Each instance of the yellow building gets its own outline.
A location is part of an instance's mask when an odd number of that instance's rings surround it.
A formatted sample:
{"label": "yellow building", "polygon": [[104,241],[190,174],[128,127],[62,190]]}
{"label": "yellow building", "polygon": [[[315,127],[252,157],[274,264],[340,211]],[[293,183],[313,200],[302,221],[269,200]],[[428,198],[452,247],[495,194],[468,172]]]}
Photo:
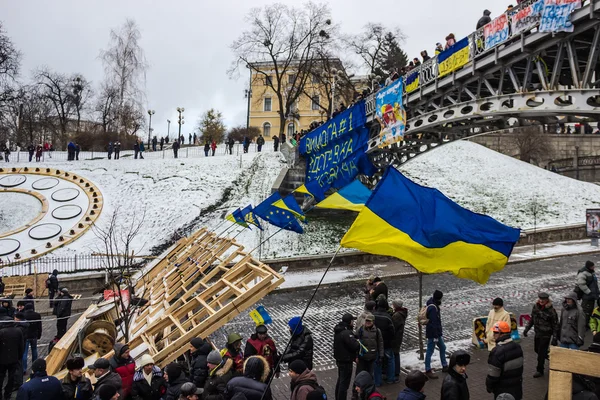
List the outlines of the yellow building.
{"label": "yellow building", "polygon": [[[295,133],[304,130],[309,130],[310,123],[324,121],[329,118],[327,110],[331,101],[332,90],[335,98],[334,108],[339,106],[340,102],[348,105],[350,95],[347,89],[349,80],[340,61],[336,59],[331,59],[326,62],[331,71],[336,72],[334,76],[330,74],[311,75],[306,81],[303,91],[292,107],[291,112],[286,117],[284,132],[288,138],[292,137]],[[253,63],[250,69],[251,74],[250,126],[258,127],[266,140],[272,140],[273,135],[278,135],[280,129],[279,102],[275,92],[268,82],[272,82],[277,88],[276,75],[272,63]],[[295,84],[297,70],[290,68],[289,72],[282,76],[282,87],[286,88]]]}

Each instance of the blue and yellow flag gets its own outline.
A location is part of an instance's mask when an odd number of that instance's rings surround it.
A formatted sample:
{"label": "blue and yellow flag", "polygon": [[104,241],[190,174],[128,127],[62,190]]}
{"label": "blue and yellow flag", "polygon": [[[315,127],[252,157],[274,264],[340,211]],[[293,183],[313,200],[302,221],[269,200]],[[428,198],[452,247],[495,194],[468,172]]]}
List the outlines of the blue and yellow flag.
{"label": "blue and yellow flag", "polygon": [[470,57],[468,37],[456,42],[456,43],[448,49],[439,54],[437,58],[438,68],[438,77],[444,76],[460,68],[469,62]]}
{"label": "blue and yellow flag", "polygon": [[420,75],[418,70],[416,70],[408,75],[406,79],[406,93],[409,93],[415,90],[419,87],[420,80],[419,77]]}
{"label": "blue and yellow flag", "polygon": [[241,216],[246,223],[253,225],[262,230],[262,227],[257,218],[255,218],[252,205],[248,205],[243,209],[241,211]]}
{"label": "blue and yellow flag", "polygon": [[359,181],[356,180],[328,197],[324,200],[315,206],[321,208],[350,210],[353,211],[360,212],[369,198],[372,192]]}
{"label": "blue and yellow flag", "polygon": [[290,211],[276,207],[272,204],[282,199],[278,192],[275,192],[261,203],[254,208],[254,214],[273,225],[282,228],[282,229],[294,231],[298,233],[303,233],[303,229],[302,227],[294,215]]}
{"label": "blue and yellow flag", "polygon": [[406,261],[420,271],[428,274],[450,272],[460,278],[470,279],[482,284],[486,283],[491,273],[503,269],[520,235],[520,230],[505,225],[488,216],[477,214],[463,208],[449,199],[436,189],[423,187],[411,181],[393,168],[388,168],[378,185],[353,224],[341,241],[341,246],[358,249],[369,253],[392,256]]}
{"label": "blue and yellow flag", "polygon": [[305,194],[313,197],[317,201],[321,201],[325,199],[325,194],[323,189],[320,185],[317,180],[313,180],[307,182],[293,191],[299,193]]}
{"label": "blue and yellow flag", "polygon": [[226,219],[232,222],[247,228],[249,228],[249,227],[245,221],[239,208],[235,210],[230,214],[226,216]]}
{"label": "blue and yellow flag", "polygon": [[264,307],[265,306],[259,306],[254,310],[252,310],[249,314],[253,321],[255,322],[256,326],[270,324],[272,323],[272,319],[269,314]]}
{"label": "blue and yellow flag", "polygon": [[295,199],[294,194],[290,194],[282,199],[276,201],[272,204],[276,207],[286,210],[290,212],[297,218],[301,221],[305,222],[305,216],[302,210]]}

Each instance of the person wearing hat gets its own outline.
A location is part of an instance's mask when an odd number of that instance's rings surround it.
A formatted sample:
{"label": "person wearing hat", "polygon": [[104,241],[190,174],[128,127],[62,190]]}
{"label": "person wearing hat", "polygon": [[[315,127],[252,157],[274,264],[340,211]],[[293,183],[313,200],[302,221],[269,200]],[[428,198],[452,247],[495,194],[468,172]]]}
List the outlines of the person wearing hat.
{"label": "person wearing hat", "polygon": [[69,358],[66,362],[66,365],[68,372],[62,381],[62,389],[65,399],[90,400],[93,398],[93,388],[90,379],[84,376],[82,371],[85,364],[83,357],[77,357],[73,358]]}
{"label": "person wearing hat", "polygon": [[241,376],[243,373],[244,356],[241,350],[242,344],[242,338],[240,334],[234,332],[229,334],[227,338],[227,344],[225,349],[223,349],[224,352],[223,359],[227,365],[227,360],[232,360],[233,364],[233,376]]}
{"label": "person wearing hat", "polygon": [[18,300],[17,303],[16,312],[23,312],[26,302],[22,300]]}
{"label": "person wearing hat", "polygon": [[309,393],[316,390],[319,386],[316,374],[308,368],[305,362],[300,359],[296,359],[289,364],[290,387],[291,393],[290,400],[306,400]]}
{"label": "person wearing hat", "polygon": [[360,346],[357,340],[354,336],[353,332],[355,317],[348,313],[342,315],[342,320],[334,328],[334,340],[333,347],[338,373],[335,391],[335,400],[346,399],[348,390],[352,380],[353,362],[357,357]]}
{"label": "person wearing hat", "polygon": [[581,307],[577,302],[577,296],[574,292],[565,296],[560,316],[560,327],[559,334],[557,339],[559,343],[560,347],[578,350],[584,343],[584,339],[586,331],[585,315]]}
{"label": "person wearing hat", "polygon": [[440,308],[442,303],[443,291],[435,290],[432,297],[426,302],[426,316],[428,320],[425,328],[426,332],[427,346],[426,350],[425,363],[426,374],[429,379],[438,379],[431,367],[431,359],[436,347],[439,349],[440,359],[442,366],[442,371],[447,373],[448,369],[445,351],[447,350],[443,338],[443,333]]}
{"label": "person wearing hat", "polygon": [[25,291],[25,295],[23,300],[25,303],[26,304],[30,304],[32,305],[34,310],[35,310],[35,299],[33,295],[33,289],[29,288],[28,287]]}
{"label": "person wearing hat", "polygon": [[487,318],[486,327],[486,338],[485,342],[487,345],[489,351],[491,351],[496,345],[493,339],[493,334],[492,329],[494,325],[498,322],[502,321],[507,322],[510,326],[511,322],[510,315],[504,308],[503,303],[503,299],[499,298],[495,298],[492,303],[492,308],[489,313]]}
{"label": "person wearing hat", "polygon": [[161,400],[166,393],[167,387],[166,381],[160,368],[154,364],[153,358],[148,354],[144,354],[140,359],[138,364],[139,368],[136,372],[133,378],[133,382],[131,392],[131,398],[134,400]]}
{"label": "person wearing hat", "polygon": [[358,317],[355,323],[355,336],[356,334],[358,329],[360,329],[364,324],[365,318],[367,314],[372,314],[375,310],[376,306],[376,302],[371,300],[369,300],[365,303],[364,310]]}
{"label": "person wearing hat", "polygon": [[181,388],[183,384],[190,382],[183,371],[183,367],[178,363],[174,362],[167,365],[164,369],[164,375],[167,382],[167,389],[164,398],[166,400],[178,400],[181,393]]}
{"label": "person wearing hat", "polygon": [[116,343],[114,346],[114,355],[109,361],[111,370],[119,374],[122,380],[122,389],[121,394],[123,398],[128,399],[131,391],[134,376],[136,371],[135,366],[135,360],[130,355],[130,350],[128,344]]}
{"label": "person wearing hat", "polygon": [[53,300],[55,296],[59,290],[59,281],[57,276],[60,272],[56,269],[54,269],[52,273],[48,277],[46,281],[46,288],[48,289],[49,303],[49,307],[52,308],[54,307],[54,303]]}
{"label": "person wearing hat", "polygon": [[578,271],[577,280],[577,285],[575,289],[579,294],[581,299],[581,307],[585,315],[586,321],[586,325],[588,324],[596,303],[600,300],[600,292],[597,277],[595,273],[595,264],[591,261],[586,261],[585,266]]}
{"label": "person wearing hat", "polygon": [[375,288],[374,283],[375,276],[369,276],[365,284],[364,292],[365,294],[365,302],[367,302],[371,300],[371,290]]}
{"label": "person wearing hat", "polygon": [[119,393],[122,388],[122,380],[119,374],[111,371],[109,361],[103,358],[98,358],[93,364],[88,366],[88,369],[93,372],[96,379],[96,382],[94,386],[94,396],[98,396],[100,386],[106,385],[114,387]]}
{"label": "person wearing hat", "polygon": [[200,396],[203,392],[203,389],[199,388],[194,384],[190,382],[186,383],[184,383],[181,387],[180,393],[179,400],[199,400]]}
{"label": "person wearing hat", "polygon": [[7,374],[6,385],[4,389],[4,398],[10,398],[14,387],[16,373],[18,373],[22,379],[22,373],[19,367],[24,349],[24,338],[22,330],[17,327],[14,320],[4,317],[1,323],[0,328],[0,397],[3,383]]}
{"label": "person wearing hat", "polygon": [[244,375],[239,377],[234,377],[228,382],[226,391],[228,399],[239,393],[243,394],[247,400],[272,400],[272,396],[270,388],[266,383],[270,372],[270,368],[265,358],[261,356],[251,356],[244,362]]}
{"label": "person wearing hat", "polygon": [[492,329],[496,346],[490,353],[488,359],[488,374],[486,378],[486,388],[488,393],[493,393],[496,398],[502,393],[509,393],[517,400],[521,400],[523,396],[522,386],[523,376],[523,352],[521,346],[512,340],[510,326],[506,321],[501,321],[496,323]]}
{"label": "person wearing hat", "polygon": [[544,367],[552,337],[558,338],[560,326],[557,313],[549,297],[548,293],[541,291],[538,295],[538,299],[532,308],[531,317],[528,322],[522,336],[527,337],[531,328],[535,328],[534,345],[534,349],[537,354],[537,368],[533,377],[536,378],[542,377],[544,373]]}
{"label": "person wearing hat", "polygon": [[116,400],[120,398],[120,395],[117,389],[110,385],[103,385],[98,389],[97,394],[97,399],[100,400]]}
{"label": "person wearing hat", "polygon": [[5,315],[9,317],[9,319],[13,319],[16,312],[16,310],[12,305],[12,300],[7,298],[1,300],[1,308],[5,310],[7,310],[6,311]]}
{"label": "person wearing hat", "polygon": [[29,325],[27,332],[23,356],[22,358],[23,372],[27,371],[27,363],[29,346],[31,348],[32,362],[38,358],[37,341],[41,339],[42,333],[42,318],[40,314],[34,311],[33,305],[29,303],[25,305],[24,317],[28,321]]}
{"label": "person wearing hat", "polygon": [[53,313],[57,318],[56,322],[57,332],[56,337],[59,341],[66,333],[67,329],[68,320],[71,315],[72,304],[73,298],[69,293],[68,289],[63,287],[60,291],[58,297],[54,301]]}
{"label": "person wearing hat", "polygon": [[211,343],[201,338],[194,338],[190,340],[190,377],[192,381],[197,387],[202,388],[204,387],[209,372],[207,364],[207,358],[212,349]]}
{"label": "person wearing hat", "polygon": [[470,400],[466,370],[470,362],[470,355],[463,350],[458,350],[451,355],[449,366],[449,371],[442,384],[441,395],[441,400]]}
{"label": "person wearing hat", "polygon": [[[18,390],[16,399],[21,400],[46,400],[63,399],[63,393],[60,381],[53,376],[48,376],[46,372],[46,362],[42,359],[38,359],[32,363],[32,372],[29,380],[21,386]],[[4,399],[10,399],[13,393],[5,393]]]}
{"label": "person wearing hat", "polygon": [[370,375],[367,371],[363,371],[356,375],[354,383],[354,390],[357,394],[359,400],[383,400],[385,397],[378,392],[375,385],[371,373]]}
{"label": "person wearing hat", "polygon": [[258,325],[254,334],[246,341],[246,345],[244,353],[245,360],[251,356],[258,355],[263,357],[267,360],[270,369],[269,380],[274,373],[279,378],[279,371],[274,370],[279,357],[278,351],[272,338],[268,334],[268,328],[264,325]]}
{"label": "person wearing hat", "polygon": [[307,366],[310,371],[313,367],[313,340],[312,333],[308,328],[303,325],[301,317],[296,316],[290,319],[288,323],[289,329],[291,336],[291,343],[286,353],[282,357],[282,361],[289,364],[295,360],[302,360]]}
{"label": "person wearing hat", "polygon": [[383,294],[384,295],[386,300],[388,299],[388,288],[386,284],[382,281],[380,277],[375,277],[373,280],[373,287],[370,292],[371,298],[371,300],[376,301],[378,300],[379,295]]}
{"label": "person wearing hat", "polygon": [[225,368],[225,364],[219,351],[214,350],[209,353],[207,360],[207,365],[209,369],[209,375],[204,387],[204,392],[203,397],[212,396],[217,397],[225,394],[227,384],[232,377],[231,365],[233,364],[232,360],[227,360],[230,365],[226,370]]}
{"label": "person wearing hat", "polygon": [[436,45],[434,52],[436,56],[442,52],[444,51],[443,46],[439,41]]}
{"label": "person wearing hat", "polygon": [[407,308],[403,307],[403,302],[400,300],[394,300],[392,303],[392,307],[394,311],[392,315],[392,319],[395,331],[394,338],[392,342],[392,348],[394,357],[395,369],[394,368],[395,374],[394,381],[399,383],[400,377],[400,369],[401,365],[400,360],[400,350],[403,340],[405,325],[408,313]]}
{"label": "person wearing hat", "polygon": [[[355,375],[357,376],[361,371],[367,371],[372,377],[374,374],[374,366],[377,359],[383,360],[384,356],[384,346],[382,333],[375,325],[375,318],[373,314],[367,313],[363,324],[355,333],[355,337],[358,341],[360,345]],[[353,399],[357,397],[357,394],[353,386]]]}
{"label": "person wearing hat", "polygon": [[[428,380],[427,376],[422,372],[418,370],[411,370],[408,374],[405,380],[406,388],[399,393],[397,400],[422,400],[426,397],[423,392],[425,384]],[[460,398],[455,398],[457,400]]]}

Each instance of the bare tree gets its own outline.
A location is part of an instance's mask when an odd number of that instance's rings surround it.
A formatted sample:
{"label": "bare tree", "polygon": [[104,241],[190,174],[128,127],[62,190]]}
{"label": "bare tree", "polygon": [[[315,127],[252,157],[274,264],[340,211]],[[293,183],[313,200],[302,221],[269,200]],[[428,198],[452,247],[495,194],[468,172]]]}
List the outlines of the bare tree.
{"label": "bare tree", "polygon": [[70,94],[70,100],[73,106],[77,118],[76,131],[80,133],[82,115],[85,111],[87,106],[93,95],[93,91],[90,82],[86,80],[81,74],[75,74],[71,79],[72,84],[71,85],[72,90]]}
{"label": "bare tree", "polygon": [[533,218],[534,231],[533,236],[534,255],[536,254],[537,240],[536,236],[537,232],[537,226],[540,216],[547,212],[547,207],[537,198],[533,197],[530,201],[527,208]]}
{"label": "bare tree", "polygon": [[144,51],[141,45],[141,33],[135,21],[129,19],[117,30],[111,30],[109,48],[100,52],[100,57],[104,65],[107,84],[117,90],[117,113],[121,132],[126,133],[131,132],[135,133],[139,128],[137,114],[143,115],[142,106],[145,95],[146,72],[148,67]]}
{"label": "bare tree", "polygon": [[60,142],[64,144],[67,140],[67,135],[69,124],[74,114],[74,109],[72,99],[72,89],[69,77],[65,74],[55,72],[46,67],[41,67],[35,74],[35,78],[39,87],[41,96],[48,100],[53,106],[53,117],[48,119],[47,123],[53,132],[53,141],[56,141],[57,135]]}
{"label": "bare tree", "polygon": [[532,126],[515,129],[513,134],[514,142],[519,151],[519,159],[528,163],[534,162],[539,165],[543,160],[547,160],[552,157],[553,149],[548,135],[544,134],[541,126]]}
{"label": "bare tree", "polygon": [[2,22],[0,20],[0,104],[10,99],[14,94],[15,89],[14,85],[19,74],[21,58],[21,53],[17,50],[12,41],[3,28]]}
{"label": "bare tree", "polygon": [[[116,325],[128,343],[130,338],[130,327],[136,309],[139,303],[138,299],[143,298],[145,293],[145,286],[143,293],[135,293],[135,283],[133,277],[134,273],[140,268],[132,246],[135,239],[139,234],[144,224],[146,213],[145,209],[141,214],[133,213],[133,217],[127,224],[121,221],[122,216],[119,209],[116,209],[104,228],[94,224],[93,231],[100,243],[97,255],[101,256],[102,264],[107,274],[109,287],[111,287],[115,294],[113,300],[117,317]],[[129,296],[124,295],[126,290]]]}
{"label": "bare tree", "polygon": [[104,133],[112,132],[116,132],[117,128],[115,125],[118,120],[117,110],[119,93],[118,89],[104,82],[101,87],[99,95],[98,95],[94,109],[98,116],[98,119],[102,127]]}
{"label": "bare tree", "polygon": [[20,136],[17,141],[24,144],[36,144],[48,140],[47,134],[52,132],[52,122],[54,119],[55,106],[51,100],[45,95],[43,88],[37,85],[32,85],[21,88],[18,100],[20,109],[21,127]]}
{"label": "bare tree", "polygon": [[303,89],[304,94],[313,100],[317,100],[314,96],[318,96],[318,101],[314,101],[319,107],[323,115],[330,116],[337,100],[340,103],[347,105],[353,100],[355,91],[354,85],[351,81],[341,60],[326,53],[321,53],[320,57],[315,61],[315,65],[313,69],[311,81]]}
{"label": "bare tree", "polygon": [[310,78],[315,67],[315,61],[319,59],[319,49],[325,48],[331,41],[331,35],[335,28],[331,23],[329,6],[308,2],[301,8],[292,7],[278,3],[251,10],[247,17],[249,27],[231,46],[235,56],[235,60],[229,72],[231,77],[239,76],[240,68],[249,68],[255,79],[264,82],[264,88],[272,91],[277,100],[279,117],[279,137],[283,134],[287,120],[294,119],[297,112],[295,108],[296,101],[304,92],[305,85]]}

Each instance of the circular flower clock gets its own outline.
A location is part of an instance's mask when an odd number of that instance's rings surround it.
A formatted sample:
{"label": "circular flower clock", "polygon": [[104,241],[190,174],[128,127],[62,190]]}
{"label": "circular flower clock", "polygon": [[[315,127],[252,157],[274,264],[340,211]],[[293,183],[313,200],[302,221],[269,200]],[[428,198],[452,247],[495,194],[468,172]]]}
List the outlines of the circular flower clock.
{"label": "circular flower clock", "polygon": [[99,189],[91,181],[70,172],[50,168],[32,167],[22,168],[0,168],[0,265],[35,258],[59,248],[76,239],[88,230],[100,215],[103,205],[103,198]]}

